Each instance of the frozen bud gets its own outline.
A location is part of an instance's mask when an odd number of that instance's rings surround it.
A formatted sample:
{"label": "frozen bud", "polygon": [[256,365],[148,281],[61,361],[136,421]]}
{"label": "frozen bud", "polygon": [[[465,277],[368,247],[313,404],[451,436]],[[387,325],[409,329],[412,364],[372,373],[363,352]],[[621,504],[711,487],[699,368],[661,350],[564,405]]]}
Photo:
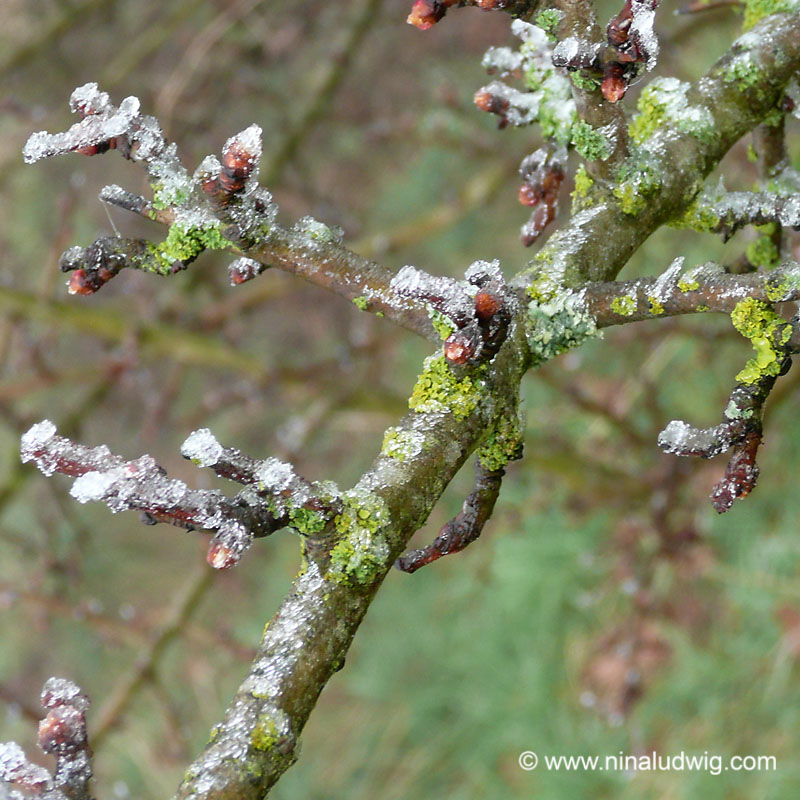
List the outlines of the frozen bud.
{"label": "frozen bud", "polygon": [[474,358],[476,354],[476,347],[472,337],[462,330],[458,330],[451,334],[445,342],[444,347],[444,354],[446,359],[451,363],[457,365],[461,365],[465,364]]}
{"label": "frozen bud", "polygon": [[625,77],[623,67],[619,64],[612,62],[606,66],[601,87],[602,94],[606,100],[612,103],[618,102],[625,94],[629,85]]}
{"label": "frozen bud", "polygon": [[476,314],[479,320],[485,321],[491,318],[503,307],[504,299],[500,287],[501,286],[496,285],[489,286],[477,292],[475,298],[475,306]]}
{"label": "frozen bud", "polygon": [[69,104],[72,111],[79,114],[84,117],[101,113],[107,109],[110,105],[110,100],[109,95],[105,92],[101,92],[97,84],[92,82],[84,85],[75,89],[70,98]]}
{"label": "frozen bud", "polygon": [[202,428],[191,433],[181,446],[181,453],[183,457],[202,467],[211,467],[218,463],[223,454],[224,449],[208,428]]}
{"label": "frozen bud", "polygon": [[116,273],[112,272],[102,267],[96,270],[92,270],[78,269],[73,272],[67,284],[69,294],[90,295],[94,293],[106,283],[114,277]]}
{"label": "frozen bud", "polygon": [[252,545],[253,535],[239,523],[234,521],[226,521],[219,529],[210,542],[206,557],[207,563],[215,569],[227,569],[236,565],[245,551]]}
{"label": "frozen bud", "polygon": [[407,22],[421,30],[427,30],[444,17],[448,6],[441,0],[416,0],[408,17]]}
{"label": "frozen bud", "polygon": [[237,286],[254,278],[267,268],[262,264],[252,259],[242,257],[237,259],[229,265],[228,270],[229,279],[232,286]]}
{"label": "frozen bud", "polygon": [[86,745],[86,733],[85,718],[82,711],[72,706],[65,705],[51,709],[39,725],[38,736],[39,745],[44,752],[52,754],[62,754],[80,749]]}
{"label": "frozen bud", "polygon": [[262,149],[261,139],[262,131],[258,125],[251,125],[250,127],[228,140],[223,148],[222,161],[222,168],[219,174],[219,183],[224,190],[230,193],[242,191],[247,180],[254,172],[261,157]]}
{"label": "frozen bud", "polygon": [[502,116],[508,111],[510,104],[509,100],[501,96],[494,94],[486,89],[480,89],[475,94],[473,99],[476,106],[482,111]]}
{"label": "frozen bud", "polygon": [[519,202],[523,205],[530,207],[535,206],[541,200],[540,192],[537,188],[529,183],[524,183],[519,187],[518,196]]}
{"label": "frozen bud", "polygon": [[541,203],[533,212],[529,220],[521,229],[521,240],[524,246],[527,247],[534,243],[547,225],[554,219],[556,210],[555,204],[547,203]]}
{"label": "frozen bud", "polygon": [[47,680],[44,686],[40,697],[42,706],[49,709],[64,705],[70,705],[84,711],[89,707],[89,701],[87,697],[75,683],[66,679],[53,677]]}

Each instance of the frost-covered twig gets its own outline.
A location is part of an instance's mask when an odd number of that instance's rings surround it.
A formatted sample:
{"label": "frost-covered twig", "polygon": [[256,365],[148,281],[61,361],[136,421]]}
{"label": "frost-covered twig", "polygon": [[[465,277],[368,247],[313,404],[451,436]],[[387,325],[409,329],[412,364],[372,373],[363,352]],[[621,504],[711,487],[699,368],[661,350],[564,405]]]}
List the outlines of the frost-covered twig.
{"label": "frost-covered twig", "polygon": [[499,494],[505,470],[486,470],[477,458],[475,464],[475,481],[473,489],[464,502],[462,509],[455,517],[444,525],[432,543],[421,549],[413,550],[399,558],[396,562],[397,568],[408,573],[412,573],[444,556],[461,551],[478,538],[492,513]]}
{"label": "frost-covered twig", "polygon": [[[28,761],[20,747],[13,743],[0,744],[0,789],[3,781],[18,786],[28,793],[44,800],[91,800],[88,782],[92,779],[91,752],[88,743],[85,714],[90,701],[73,682],[63,679],[51,678],[45,683],[41,696],[42,705],[49,711],[39,726],[38,741],[40,749],[56,758],[56,767],[53,773]],[[15,792],[12,797],[23,797]]]}
{"label": "frost-covered twig", "polygon": [[542,4],[542,0],[415,0],[408,18],[407,22],[421,30],[428,30],[444,17],[449,7],[456,6],[476,6],[484,10],[504,10],[518,18],[527,18]]}
{"label": "frost-covered twig", "polygon": [[788,261],[770,271],[740,275],[727,273],[721,265],[709,262],[686,272],[682,271],[683,259],[679,258],[661,276],[640,278],[632,280],[589,283],[584,288],[584,297],[588,312],[595,318],[598,328],[663,317],[708,312],[731,313],[739,302],[747,297],[770,303],[800,300],[800,263]]}
{"label": "frost-covered twig", "polygon": [[735,500],[748,494],[755,486],[759,473],[755,458],[762,438],[763,406],[773,387],[777,378],[786,373],[791,365],[791,355],[799,351],[796,342],[798,326],[798,317],[788,322],[779,317],[767,304],[751,298],[738,303],[731,315],[734,325],[740,333],[751,340],[756,354],[736,376],[738,382],[731,394],[720,424],[711,428],[699,429],[679,420],[673,420],[659,435],[658,444],[664,452],[680,456],[696,456],[711,458],[733,448],[725,474],[711,493],[712,503],[719,514],[729,510]]}
{"label": "frost-covered twig", "polygon": [[[288,523],[288,516],[271,513],[265,498],[251,487],[230,499],[218,491],[190,489],[184,482],[169,478],[149,455],[130,461],[113,454],[104,446],[89,448],[57,435],[54,423],[46,421],[34,425],[21,439],[21,454],[23,462],[33,461],[46,476],[59,472],[76,478],[71,490],[72,496],[80,502],[104,501],[114,513],[129,510],[143,511],[143,521],[152,524],[166,522],[184,528],[214,531],[208,554],[209,563],[218,569],[234,566],[255,537],[266,536]],[[259,474],[267,492],[274,488],[268,477]],[[199,445],[188,452],[195,453],[200,451]]]}

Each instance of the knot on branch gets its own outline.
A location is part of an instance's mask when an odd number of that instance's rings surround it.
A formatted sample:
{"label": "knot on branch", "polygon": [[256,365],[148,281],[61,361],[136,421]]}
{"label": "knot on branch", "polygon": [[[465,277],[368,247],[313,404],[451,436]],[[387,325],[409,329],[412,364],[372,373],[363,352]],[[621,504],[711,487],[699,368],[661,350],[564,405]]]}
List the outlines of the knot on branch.
{"label": "knot on branch", "polygon": [[429,304],[434,325],[444,340],[444,355],[450,363],[456,365],[475,364],[490,360],[497,352],[505,339],[516,301],[514,293],[507,287],[498,262],[475,261],[465,273],[466,281],[458,281],[452,278],[431,275],[410,266],[402,268],[391,282],[391,288],[400,296],[422,300]]}
{"label": "knot on branch", "polygon": [[19,787],[43,800],[91,800],[88,785],[92,776],[91,753],[88,743],[85,714],[90,702],[76,684],[64,679],[51,678],[45,683],[41,696],[41,703],[48,713],[39,725],[38,743],[43,752],[53,755],[56,760],[55,770],[52,774],[46,769],[28,761],[20,747],[14,743],[0,744],[0,780]]}

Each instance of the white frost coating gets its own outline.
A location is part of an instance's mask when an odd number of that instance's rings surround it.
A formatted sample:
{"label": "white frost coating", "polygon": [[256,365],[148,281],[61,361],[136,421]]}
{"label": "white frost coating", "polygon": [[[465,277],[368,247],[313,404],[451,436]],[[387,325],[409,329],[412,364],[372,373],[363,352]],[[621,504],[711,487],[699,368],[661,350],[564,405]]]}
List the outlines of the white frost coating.
{"label": "white frost coating", "polygon": [[271,457],[264,460],[256,472],[257,478],[266,488],[277,491],[282,491],[290,486],[291,483],[296,476],[291,465],[276,458]]}
{"label": "white frost coating", "polygon": [[183,456],[199,466],[204,467],[212,467],[218,462],[223,453],[224,449],[208,428],[202,428],[191,433],[181,446],[180,451]]}
{"label": "white frost coating", "polygon": [[631,7],[633,18],[629,30],[629,34],[639,45],[645,56],[645,67],[648,72],[655,67],[659,51],[658,39],[654,31],[655,9],[648,7],[653,0],[633,0]]}
{"label": "white frost coating", "polygon": [[241,132],[231,137],[227,140],[222,152],[225,152],[231,148],[235,142],[238,142],[240,147],[250,155],[249,163],[254,164],[260,159],[262,152],[262,129],[258,124],[253,124]]}
{"label": "white frost coating", "polygon": [[553,50],[553,57],[566,63],[573,60],[578,54],[580,49],[580,41],[575,37],[567,37],[558,43]]}
{"label": "white frost coating", "polygon": [[505,280],[500,265],[499,259],[495,259],[490,262],[483,260],[478,260],[472,263],[467,269],[465,273],[466,280],[471,283],[475,279],[483,279],[486,275],[491,280],[495,280],[501,283]]}
{"label": "white frost coating", "polygon": [[652,290],[652,295],[658,301],[663,303],[673,295],[681,273],[685,259],[682,255],[673,260],[671,264],[656,280]]}
{"label": "white frost coating", "polygon": [[44,707],[49,708],[69,704],[83,711],[87,709],[89,705],[88,699],[77,685],[68,679],[51,677],[45,683],[41,693],[41,700]]}
{"label": "white frost coating", "polygon": [[70,495],[80,503],[101,500],[106,496],[121,476],[116,469],[108,472],[90,471],[76,478],[70,490]]}
{"label": "white frost coating", "polygon": [[521,68],[522,64],[522,57],[520,53],[512,50],[508,47],[491,47],[484,55],[482,61],[482,66],[490,72],[498,71],[505,76]]}
{"label": "white frost coating", "polygon": [[[41,786],[50,782],[51,778],[47,770],[42,767],[28,762],[21,747],[12,741],[8,743],[0,743],[0,780],[11,782],[17,782],[24,783],[29,786]],[[16,796],[21,797],[18,793]]]}
{"label": "white frost coating", "polygon": [[89,110],[93,113],[102,113],[110,104],[110,99],[108,93],[100,91],[97,83],[91,82],[75,89],[72,93],[69,101],[69,105],[72,112],[75,113],[80,111],[84,113]]}
{"label": "white frost coating", "polygon": [[[528,88],[524,91],[518,91],[499,81],[493,82],[481,90],[505,101],[509,105],[501,114],[508,123],[518,126],[530,125],[542,116],[547,118],[545,135],[555,138],[561,145],[569,142],[569,130],[577,115],[568,78],[553,65],[553,50],[546,34],[540,27],[515,19],[511,27],[513,33],[521,39],[523,43],[516,54],[506,48],[490,48],[484,57],[483,64],[490,72],[498,71],[509,72],[513,64],[513,72],[522,73]],[[577,48],[584,46],[575,40]]]}
{"label": "white frost coating", "polygon": [[317,220],[311,216],[304,216],[297,221],[292,227],[292,231],[300,234],[304,240],[303,244],[311,249],[316,249],[322,244],[330,243],[337,244],[341,244],[344,234],[343,229],[337,226],[330,226]]}
{"label": "white frost coating", "polygon": [[44,420],[33,425],[21,438],[21,459],[24,464],[36,458],[34,454],[56,434],[57,429],[54,423],[49,420]]}
{"label": "white frost coating", "polygon": [[800,82],[794,77],[788,84],[785,91],[787,96],[793,101],[794,106],[791,112],[790,112],[795,118],[800,119]]}

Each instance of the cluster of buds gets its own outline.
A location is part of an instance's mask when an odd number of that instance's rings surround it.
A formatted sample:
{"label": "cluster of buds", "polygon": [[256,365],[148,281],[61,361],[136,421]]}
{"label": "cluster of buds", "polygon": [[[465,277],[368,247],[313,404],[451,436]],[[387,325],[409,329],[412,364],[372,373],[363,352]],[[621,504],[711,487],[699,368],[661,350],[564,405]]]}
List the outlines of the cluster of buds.
{"label": "cluster of buds", "polygon": [[558,200],[559,190],[565,174],[564,167],[567,152],[562,148],[557,152],[541,148],[522,160],[519,171],[522,182],[518,195],[520,203],[533,209],[530,217],[521,230],[521,242],[527,247],[534,243],[545,228],[556,216],[558,209]]}
{"label": "cluster of buds", "polygon": [[[0,796],[7,796],[3,791],[4,782],[16,785],[35,795],[52,800],[91,800],[88,785],[92,777],[91,752],[88,745],[85,713],[89,705],[89,700],[74,683],[64,679],[50,678],[45,684],[41,696],[42,706],[49,711],[39,726],[38,743],[43,752],[55,756],[56,766],[53,774],[43,768],[28,761],[21,749],[14,743],[0,744]],[[11,792],[8,797],[22,797],[18,792]]]}
{"label": "cluster of buds", "polygon": [[491,359],[497,352],[505,339],[511,316],[513,295],[506,284],[498,262],[477,261],[465,272],[466,284],[451,278],[430,276],[409,266],[404,267],[392,281],[392,287],[399,295],[423,300],[443,316],[454,329],[444,342],[444,356],[453,365],[474,364]]}
{"label": "cluster of buds", "polygon": [[212,157],[204,160],[199,169],[199,177],[202,190],[216,206],[225,207],[238,195],[242,194],[251,185],[255,185],[257,181],[258,166],[262,153],[261,128],[255,124],[227,140],[223,148],[221,163]]}
{"label": "cluster of buds", "polygon": [[653,29],[654,12],[660,0],[627,0],[620,13],[609,22],[606,32],[608,43],[613,53],[613,58],[605,65],[601,89],[604,96],[609,102],[615,103],[624,96],[631,81],[640,73],[642,64],[648,71],[654,67],[658,52],[658,42]]}

